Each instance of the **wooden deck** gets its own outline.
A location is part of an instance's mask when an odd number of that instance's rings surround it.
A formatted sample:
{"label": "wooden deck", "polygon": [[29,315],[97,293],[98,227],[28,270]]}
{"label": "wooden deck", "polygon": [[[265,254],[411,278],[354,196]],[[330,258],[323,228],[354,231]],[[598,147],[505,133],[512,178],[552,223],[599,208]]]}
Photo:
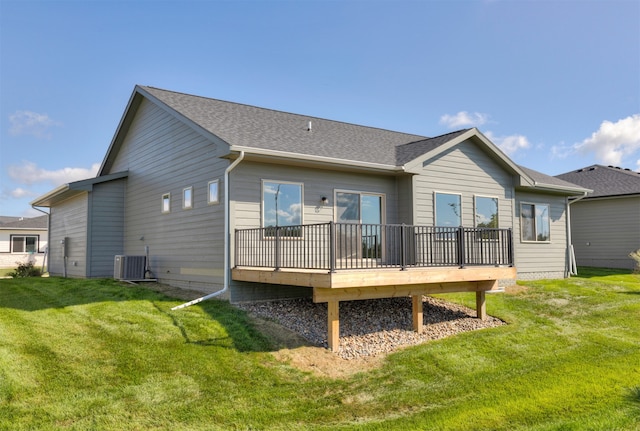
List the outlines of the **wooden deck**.
{"label": "wooden deck", "polygon": [[422,308],[422,296],[437,293],[466,292],[476,292],[477,318],[486,319],[485,292],[498,290],[498,280],[516,279],[516,268],[512,266],[478,266],[461,268],[454,267],[424,268],[409,268],[405,269],[389,268],[342,270],[331,272],[325,270],[283,269],[248,267],[237,267],[232,269],[232,280],[273,284],[301,286],[313,288],[313,301],[317,303],[327,303],[328,311],[328,332],[327,337],[329,348],[336,352],[339,347],[339,301],[374,299],[405,296],[412,296],[413,328],[418,332],[422,332],[423,313]]}

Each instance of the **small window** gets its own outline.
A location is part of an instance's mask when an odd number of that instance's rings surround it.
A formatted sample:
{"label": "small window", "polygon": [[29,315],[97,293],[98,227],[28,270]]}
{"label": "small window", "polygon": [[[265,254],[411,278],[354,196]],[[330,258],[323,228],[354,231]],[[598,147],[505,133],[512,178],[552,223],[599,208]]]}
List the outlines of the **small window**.
{"label": "small window", "polygon": [[190,187],[183,189],[183,209],[189,209],[193,208],[193,187]]}
{"label": "small window", "polygon": [[498,198],[475,196],[475,219],[476,227],[483,228],[499,228],[498,213]]}
{"label": "small window", "polygon": [[34,253],[38,252],[38,245],[39,237],[36,235],[21,235],[19,236],[11,236],[11,253]]}
{"label": "small window", "polygon": [[461,226],[461,196],[457,194],[439,193],[435,193],[435,225],[441,227],[457,227]]}
{"label": "small window", "polygon": [[162,213],[169,213],[170,211],[170,193],[167,193],[162,195],[162,203],[161,210],[162,208]]}
{"label": "small window", "polygon": [[215,181],[210,181],[208,184],[208,203],[211,204],[215,204],[219,203],[219,180],[213,180]]}
{"label": "small window", "polygon": [[[263,181],[262,188],[263,210],[263,227],[268,228],[274,227],[299,226],[302,222],[302,190],[303,188],[301,183],[294,183],[270,181]],[[301,236],[300,229],[289,229],[289,233],[283,233],[288,236]],[[274,236],[267,233],[266,236]]]}
{"label": "small window", "polygon": [[522,241],[529,242],[550,242],[550,224],[549,205],[545,204],[535,204],[521,203],[521,235]]}

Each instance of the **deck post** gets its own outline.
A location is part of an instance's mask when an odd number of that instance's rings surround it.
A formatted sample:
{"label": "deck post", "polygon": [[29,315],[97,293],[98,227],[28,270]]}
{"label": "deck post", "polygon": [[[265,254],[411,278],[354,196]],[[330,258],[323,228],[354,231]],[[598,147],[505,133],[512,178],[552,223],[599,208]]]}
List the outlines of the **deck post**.
{"label": "deck post", "polygon": [[486,320],[487,316],[486,309],[486,295],[485,291],[481,290],[483,291],[477,291],[476,294],[476,301],[477,317],[482,320]]}
{"label": "deck post", "polygon": [[332,352],[337,352],[339,348],[339,300],[331,300],[327,302],[328,318],[328,322],[327,329],[328,327],[327,337],[328,347]]}
{"label": "deck post", "polygon": [[422,294],[418,295],[412,295],[412,311],[413,329],[419,334],[421,334],[423,330],[423,307]]}
{"label": "deck post", "polygon": [[336,229],[334,221],[329,221],[329,258],[330,272],[335,274],[336,270]]}

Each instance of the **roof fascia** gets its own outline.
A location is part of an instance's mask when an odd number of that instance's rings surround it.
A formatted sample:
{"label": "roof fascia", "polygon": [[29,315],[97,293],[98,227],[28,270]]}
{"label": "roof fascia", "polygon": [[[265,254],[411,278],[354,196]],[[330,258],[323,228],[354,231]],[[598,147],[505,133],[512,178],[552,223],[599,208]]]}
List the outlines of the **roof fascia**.
{"label": "roof fascia", "polygon": [[41,196],[30,202],[30,206],[41,206],[46,207],[51,200],[57,197],[62,195],[68,191],[69,191],[69,184],[64,184],[60,186]]}
{"label": "roof fascia", "polygon": [[[579,187],[562,186],[550,184],[544,184],[534,181],[533,188],[538,191],[543,191],[559,193],[573,195],[583,195],[587,193],[592,192],[592,190]],[[523,188],[532,188],[531,186],[527,186]]]}
{"label": "roof fascia", "polygon": [[98,176],[103,175],[105,171],[110,167],[110,163],[121,146],[123,138],[129,128],[142,99],[138,92],[139,87],[136,86],[131,95],[109,146],[98,172]]}
{"label": "roof fascia", "polygon": [[418,173],[426,161],[436,156],[469,139],[474,138],[480,142],[505,165],[514,173],[527,183],[534,184],[534,181],[495,145],[475,127],[470,129],[466,132],[454,138],[449,141],[411,161],[404,165],[404,169],[408,172],[413,172]]}
{"label": "roof fascia", "polygon": [[373,172],[382,172],[395,174],[404,172],[404,168],[393,165],[375,163],[333,158],[329,157],[303,154],[241,146],[231,146],[230,151],[235,152],[245,151],[245,160],[250,160],[254,155],[253,159],[272,160],[276,160],[282,164],[289,164],[284,161],[291,161],[291,164],[327,167],[328,166],[333,168],[342,167],[352,170],[359,170]]}
{"label": "roof fascia", "polygon": [[128,102],[109,147],[98,172],[98,176],[103,175],[110,167],[110,163],[112,162],[120,148],[128,130],[144,97],[170,115],[177,119],[208,139],[212,140],[217,144],[221,144],[228,145],[225,141],[203,128],[185,116],[181,114],[158,99],[140,86],[136,85]]}
{"label": "roof fascia", "polygon": [[64,184],[30,202],[31,206],[49,207],[54,203],[64,200],[82,193],[91,191],[94,185],[118,179],[124,178],[128,176],[128,171],[123,171],[121,172],[111,174],[65,184]]}
{"label": "roof fascia", "polygon": [[213,141],[218,145],[224,145],[229,146],[231,145],[213,133],[204,128],[189,118],[168,105],[164,102],[157,98],[140,86],[135,86],[138,93],[154,103],[157,106],[162,109],[168,114],[172,116],[206,138]]}

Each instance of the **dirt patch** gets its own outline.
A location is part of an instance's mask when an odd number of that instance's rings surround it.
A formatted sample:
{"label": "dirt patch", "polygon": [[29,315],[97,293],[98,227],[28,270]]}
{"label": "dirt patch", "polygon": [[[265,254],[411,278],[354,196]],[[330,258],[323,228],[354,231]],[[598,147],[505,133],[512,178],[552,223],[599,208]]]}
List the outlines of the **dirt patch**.
{"label": "dirt patch", "polygon": [[271,340],[277,350],[272,353],[277,360],[288,364],[302,371],[311,373],[317,376],[333,378],[344,378],[360,372],[364,372],[379,367],[384,360],[383,356],[346,360],[341,358],[334,353],[323,347],[314,346],[296,332],[292,331],[277,323],[254,316],[249,316],[257,329]]}
{"label": "dirt patch", "polygon": [[519,284],[512,284],[514,285],[506,286],[505,289],[505,293],[510,294],[517,294],[525,292],[529,289],[527,286],[517,285]]}

